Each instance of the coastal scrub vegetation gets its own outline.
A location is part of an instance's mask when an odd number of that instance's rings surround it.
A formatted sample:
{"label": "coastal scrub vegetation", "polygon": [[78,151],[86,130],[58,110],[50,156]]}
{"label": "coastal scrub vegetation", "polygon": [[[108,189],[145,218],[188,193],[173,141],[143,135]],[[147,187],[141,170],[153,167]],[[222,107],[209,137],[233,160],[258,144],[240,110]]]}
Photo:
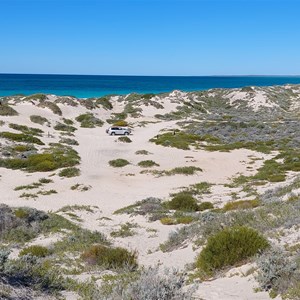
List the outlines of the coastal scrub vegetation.
{"label": "coastal scrub vegetation", "polygon": [[192,146],[196,146],[198,142],[202,140],[200,136],[183,132],[177,131],[179,130],[174,130],[174,131],[161,134],[158,135],[150,140],[150,142],[152,142],[156,144],[156,145],[160,145],[168,147],[172,147],[185,150],[189,150],[191,145]]}
{"label": "coastal scrub vegetation", "polygon": [[31,115],[30,118],[31,122],[36,123],[42,125],[46,124],[44,123],[50,124],[47,118],[37,115]]}
{"label": "coastal scrub vegetation", "polygon": [[215,234],[209,237],[206,245],[200,253],[197,259],[196,263],[196,267],[208,274],[227,266],[232,266],[244,260],[269,247],[268,241],[256,231],[250,228],[240,226],[236,227],[226,228]]}
{"label": "coastal scrub vegetation", "polygon": [[40,93],[36,93],[38,94],[33,94],[28,96],[24,98],[25,101],[32,100],[34,100],[43,101],[47,99],[47,95]]}
{"label": "coastal scrub vegetation", "polygon": [[73,126],[58,122],[57,122],[55,126],[54,125],[54,129],[60,131],[73,132],[77,130],[77,128]]}
{"label": "coastal scrub vegetation", "polygon": [[118,140],[119,141],[125,143],[131,143],[132,141],[129,137],[125,136],[121,136],[123,137],[119,137]]}
{"label": "coastal scrub vegetation", "polygon": [[60,171],[58,175],[61,177],[66,177],[68,178],[78,176],[80,175],[80,169],[79,169],[75,167],[68,167],[70,168],[66,168]]}
{"label": "coastal scrub vegetation", "polygon": [[5,167],[11,169],[22,169],[31,172],[45,172],[55,170],[61,168],[68,167],[72,167],[80,163],[80,158],[78,154],[75,150],[70,147],[59,144],[54,144],[43,153],[37,154],[33,154],[25,158],[0,159],[0,166]]}
{"label": "coastal scrub vegetation", "polygon": [[0,116],[17,116],[18,114],[18,112],[10,106],[6,104],[1,104],[0,107]]}
{"label": "coastal scrub vegetation", "polygon": [[104,122],[100,120],[100,119],[96,117],[91,113],[85,113],[87,114],[82,114],[75,118],[75,120],[79,122],[81,127],[86,128],[92,128],[99,127],[103,126]]}
{"label": "coastal scrub vegetation", "polygon": [[10,122],[9,127],[15,130],[20,131],[25,134],[30,135],[34,135],[41,136],[44,132],[43,130],[36,128],[30,127],[23,125],[22,125],[11,123]]}
{"label": "coastal scrub vegetation", "polygon": [[137,263],[137,252],[131,252],[123,248],[117,247],[115,248],[102,245],[94,245],[85,251],[81,256],[83,260],[87,262],[88,264],[102,266],[107,269],[116,269],[121,268],[128,267],[133,270],[137,268],[138,264]]}
{"label": "coastal scrub vegetation", "polygon": [[[83,297],[87,296],[90,299],[99,299],[100,295],[115,293],[117,289],[103,289],[93,285],[92,281],[81,283],[74,279],[67,278],[66,275],[73,275],[93,269],[98,270],[112,270],[118,272],[115,278],[124,278],[128,276],[129,282],[137,280],[140,276],[137,260],[137,252],[118,247],[112,247],[103,234],[83,229],[59,215],[51,213],[45,213],[28,207],[12,208],[5,205],[0,205],[0,241],[6,244],[5,248],[0,248],[0,275],[2,280],[0,285],[2,288],[2,282],[6,283],[11,292],[22,284],[23,297],[26,289],[31,293],[37,292],[41,295],[46,292],[48,296],[60,297],[60,291],[74,291]],[[48,247],[33,245],[24,247],[24,243],[31,241],[38,236],[56,232],[60,232],[60,239]],[[17,242],[21,250],[18,258],[10,259],[9,254],[12,248]]]}
{"label": "coastal scrub vegetation", "polygon": [[143,160],[142,162],[141,160],[138,164],[138,166],[145,168],[150,167],[159,166],[159,164],[158,164],[152,160]]}
{"label": "coastal scrub vegetation", "polygon": [[104,96],[104,97],[97,98],[95,102],[97,103],[95,104],[101,105],[104,109],[108,110],[110,110],[114,107],[113,106],[108,97]]}
{"label": "coastal scrub vegetation", "polygon": [[8,132],[4,131],[6,132],[0,132],[0,138],[4,138],[13,141],[21,142],[32,143],[40,145],[45,145],[40,139],[31,135],[26,134],[22,133],[16,133]]}
{"label": "coastal scrub vegetation", "polygon": [[123,167],[129,164],[130,164],[130,162],[124,159],[118,158],[120,159],[111,160],[109,161],[109,165],[113,167]]}
{"label": "coastal scrub vegetation", "polygon": [[46,108],[50,109],[53,113],[58,115],[61,116],[62,116],[62,112],[58,105],[56,103],[49,101],[41,101],[38,105],[39,107]]}

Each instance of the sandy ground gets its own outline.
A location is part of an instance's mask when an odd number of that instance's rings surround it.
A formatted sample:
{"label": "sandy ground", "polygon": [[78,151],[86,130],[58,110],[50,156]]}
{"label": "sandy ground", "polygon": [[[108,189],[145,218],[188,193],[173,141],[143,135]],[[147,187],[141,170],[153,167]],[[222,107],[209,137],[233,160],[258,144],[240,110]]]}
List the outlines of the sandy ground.
{"label": "sandy ground", "polygon": [[[267,159],[267,156],[248,150],[237,150],[230,152],[206,152],[202,150],[183,150],[158,146],[148,141],[163,130],[178,128],[175,121],[159,121],[153,118],[154,113],[169,112],[175,108],[177,104],[167,100],[162,109],[156,111],[154,107],[143,107],[143,117],[131,121],[137,122],[153,120],[143,127],[134,127],[133,133],[130,137],[133,143],[123,143],[118,141],[118,137],[108,136],[104,130],[110,125],[92,129],[80,128],[78,122],[74,125],[78,127],[73,138],[79,142],[79,146],[74,146],[81,158],[80,170],[82,174],[78,177],[68,178],[60,178],[56,172],[40,173],[28,173],[0,168],[0,178],[1,202],[13,206],[28,206],[47,211],[55,211],[67,205],[89,205],[98,207],[94,213],[82,212],[77,214],[83,220],[82,226],[94,230],[98,230],[107,234],[127,222],[136,223],[140,226],[135,230],[138,234],[127,238],[115,238],[114,244],[137,250],[139,254],[139,262],[147,266],[159,263],[163,266],[183,269],[185,265],[193,262],[200,249],[194,250],[191,244],[184,248],[168,253],[164,253],[159,250],[159,244],[165,241],[171,232],[182,225],[165,226],[158,221],[149,224],[141,215],[133,218],[127,215],[112,215],[114,211],[148,197],[156,197],[164,199],[168,199],[170,193],[199,182],[208,182],[214,184],[212,194],[208,196],[210,201],[218,206],[229,200],[228,191],[222,184],[230,182],[231,178],[240,174],[250,175],[262,164],[264,160],[256,160],[251,169],[247,168],[252,157]],[[195,297],[208,300],[221,299],[269,299],[268,293],[254,293],[255,282],[252,277],[232,276],[201,283]],[[53,114],[49,109],[39,108],[29,103],[24,103],[14,107],[21,114],[17,117],[0,117],[6,123],[0,129],[16,132],[8,127],[8,123],[15,123],[43,129],[45,133],[41,139],[45,142],[57,142],[59,138],[59,132],[46,126],[41,126],[31,122],[29,116],[35,114],[43,116],[50,120],[52,125],[63,118]],[[143,169],[137,165],[140,160],[151,159],[160,165],[155,170],[169,170],[176,167],[187,166],[200,167],[203,171],[191,176],[177,175],[156,177],[150,174],[139,174]],[[54,182],[47,185],[46,190],[55,189],[57,194],[45,196],[40,196],[36,199],[25,199],[19,197],[24,191],[13,191],[16,186],[29,184],[49,175]],[[60,105],[65,118],[74,118],[87,110],[82,107],[71,107]],[[108,161],[118,158],[128,159],[130,165],[120,168],[109,167]],[[85,192],[73,191],[69,188],[76,183],[90,185],[91,189]],[[102,119],[106,119],[110,113],[102,109],[94,112]],[[56,238],[40,239],[33,243],[45,245]],[[152,153],[146,156],[134,154],[138,150],[146,150]],[[122,106],[116,99],[117,111],[122,111]]]}

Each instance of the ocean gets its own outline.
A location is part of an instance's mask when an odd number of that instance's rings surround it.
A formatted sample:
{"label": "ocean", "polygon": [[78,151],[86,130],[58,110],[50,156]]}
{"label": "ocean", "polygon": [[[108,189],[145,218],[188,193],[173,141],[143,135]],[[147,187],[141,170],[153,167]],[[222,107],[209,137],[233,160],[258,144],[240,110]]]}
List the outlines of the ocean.
{"label": "ocean", "polygon": [[300,76],[194,76],[190,77],[186,76],[117,76],[95,75],[51,75],[29,74],[0,74],[0,96],[6,96],[20,94],[28,95],[36,93],[42,93],[60,95],[71,95],[79,98],[98,97],[106,95],[118,94],[122,95],[132,93],[158,93],[169,92],[174,90],[191,91],[207,90],[213,88],[235,88],[247,86],[268,86],[290,84],[300,84]]}

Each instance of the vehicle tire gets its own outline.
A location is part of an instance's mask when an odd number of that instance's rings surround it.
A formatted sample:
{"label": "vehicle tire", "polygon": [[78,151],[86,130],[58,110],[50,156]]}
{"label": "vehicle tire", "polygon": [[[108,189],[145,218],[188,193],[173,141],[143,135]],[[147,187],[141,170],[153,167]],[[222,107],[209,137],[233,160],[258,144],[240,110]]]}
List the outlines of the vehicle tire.
{"label": "vehicle tire", "polygon": [[124,135],[127,135],[125,136],[129,135],[129,132],[125,132]]}
{"label": "vehicle tire", "polygon": [[114,136],[115,134],[115,132],[111,132],[111,135]]}

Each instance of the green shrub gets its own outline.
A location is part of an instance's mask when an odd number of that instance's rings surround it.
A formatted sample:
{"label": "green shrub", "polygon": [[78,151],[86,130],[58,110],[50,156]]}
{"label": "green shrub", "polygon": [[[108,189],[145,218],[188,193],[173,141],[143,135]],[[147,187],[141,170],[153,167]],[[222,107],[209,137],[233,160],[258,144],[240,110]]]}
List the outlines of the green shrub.
{"label": "green shrub", "polygon": [[127,267],[131,267],[133,269],[137,268],[137,256],[136,252],[130,252],[124,248],[116,247],[118,248],[113,248],[101,245],[93,246],[82,254],[81,258],[90,264],[102,266],[109,269],[115,269]]}
{"label": "green shrub", "polygon": [[27,185],[18,186],[15,188],[13,189],[16,191],[20,190],[24,190],[24,189],[26,190],[40,188],[38,187],[42,186],[42,183],[38,182],[34,182],[34,183]]}
{"label": "green shrub", "polygon": [[24,99],[25,101],[28,100],[37,100],[42,101],[46,99],[47,97],[46,95],[41,93],[36,93],[38,94],[33,94],[28,96]]}
{"label": "green shrub", "polygon": [[207,201],[208,202],[203,202],[198,205],[199,211],[203,211],[209,209],[213,209],[214,207],[212,203]]}
{"label": "green shrub", "polygon": [[174,219],[170,217],[164,217],[160,219],[160,222],[164,225],[173,225],[177,224],[177,221]]}
{"label": "green shrub", "polygon": [[53,183],[53,180],[51,179],[46,178],[43,178],[39,179],[39,182],[43,184]]}
{"label": "green shrub", "polygon": [[179,132],[176,130],[173,131],[157,135],[156,138],[149,139],[151,143],[152,142],[156,144],[156,145],[160,145],[168,147],[172,147],[185,150],[189,150],[190,146],[194,146],[203,139],[200,136],[186,133],[184,132]]}
{"label": "green shrub", "polygon": [[63,118],[63,122],[67,125],[73,125],[74,124],[73,120],[69,119]]}
{"label": "green shrub", "polygon": [[73,231],[79,228],[73,223],[62,216],[53,213],[49,213],[51,214],[48,214],[48,218],[44,220],[41,224],[41,232],[45,234],[50,233],[64,232],[67,230]]}
{"label": "green shrub", "polygon": [[32,115],[31,114],[30,119],[33,123],[41,124],[39,125],[44,125],[44,123],[48,123],[49,125],[49,121],[44,117],[37,115]]}
{"label": "green shrub", "polygon": [[117,160],[113,160],[109,161],[109,165],[113,167],[123,167],[131,163],[128,163],[130,162],[124,159],[115,159]]}
{"label": "green shrub", "polygon": [[185,211],[196,211],[198,210],[198,206],[197,201],[191,194],[182,192],[183,193],[178,193],[173,199],[166,203],[167,207],[170,209]]}
{"label": "green shrub", "polygon": [[199,255],[196,262],[196,266],[207,274],[210,274],[217,270],[227,266],[232,266],[254,255],[260,251],[266,249],[269,245],[267,240],[256,231],[253,229],[241,226],[235,226],[237,227],[226,228],[214,235],[209,237],[206,245]]}
{"label": "green shrub", "polygon": [[15,216],[18,218],[22,219],[26,219],[29,215],[28,211],[25,209],[21,208],[17,208],[14,212]]}
{"label": "green shrub", "polygon": [[68,138],[63,138],[59,140],[59,143],[61,143],[69,145],[79,145],[78,141],[74,139]]}
{"label": "green shrub", "polygon": [[58,115],[61,116],[62,114],[62,112],[58,105],[52,102],[48,101],[43,101],[38,104],[39,107],[45,108],[49,108],[53,113]]}
{"label": "green shrub", "polygon": [[234,201],[226,203],[223,209],[225,211],[235,210],[240,209],[251,209],[259,206],[260,205],[260,201],[257,199],[253,199],[255,200],[244,200]]}
{"label": "green shrub", "polygon": [[125,237],[132,236],[136,233],[131,229],[138,226],[138,225],[127,222],[127,223],[121,225],[120,229],[116,231],[112,231],[110,235],[113,237],[120,237],[124,238]]}
{"label": "green shrub", "polygon": [[73,167],[69,167],[71,168],[67,168],[60,171],[59,174],[60,177],[69,177],[67,178],[78,176],[80,175],[80,169]]}
{"label": "green shrub", "polygon": [[146,150],[139,150],[135,152],[135,154],[140,155],[147,155],[152,154]]}
{"label": "green shrub", "polygon": [[0,105],[0,116],[17,116],[18,114],[18,112],[8,105],[4,104]]}
{"label": "green shrub", "polygon": [[58,122],[54,127],[54,129],[60,131],[73,132],[77,130],[75,127],[65,124]]}
{"label": "green shrub", "polygon": [[12,169],[24,169],[30,172],[45,172],[54,170],[60,168],[71,167],[79,163],[80,158],[77,152],[71,148],[67,146],[63,146],[59,144],[58,145],[54,144],[52,148],[48,149],[50,153],[34,154],[30,156],[26,159],[10,159],[0,160],[0,166]]}
{"label": "green shrub", "polygon": [[50,253],[49,249],[45,247],[37,245],[33,245],[23,249],[20,253],[19,255],[21,256],[28,255],[28,254],[33,256],[40,257],[45,257],[49,255]]}
{"label": "green shrub", "polygon": [[14,141],[30,143],[34,143],[40,145],[45,145],[41,140],[36,137],[33,137],[33,136],[21,133],[21,134],[14,133],[8,132],[0,132],[0,137],[10,140]]}
{"label": "green shrub", "polygon": [[129,125],[127,121],[123,120],[120,120],[116,121],[114,124],[113,122],[113,126],[121,126],[125,127]]}
{"label": "green shrub", "polygon": [[35,150],[37,149],[35,148],[31,145],[19,145],[21,144],[13,146],[12,150],[16,151],[17,152],[23,152]]}
{"label": "green shrub", "polygon": [[15,130],[21,131],[23,133],[29,135],[36,135],[40,136],[44,133],[43,130],[36,128],[30,127],[23,125],[22,125],[11,123],[10,122],[9,127]]}
{"label": "green shrub", "polygon": [[194,172],[200,171],[202,172],[203,170],[201,168],[192,166],[187,166],[185,167],[177,167],[167,172],[167,175],[173,175],[177,174],[186,175],[193,175],[196,173]]}
{"label": "green shrub", "polygon": [[132,141],[129,137],[125,136],[121,136],[123,137],[119,137],[118,140],[121,142],[127,143],[131,143]]}
{"label": "green shrub", "polygon": [[101,98],[96,99],[96,104],[98,104],[102,106],[102,107],[106,109],[111,110],[113,107],[111,103],[107,97],[99,97]]}
{"label": "green shrub", "polygon": [[146,168],[147,167],[159,166],[160,165],[151,160],[143,160],[145,161],[140,161],[138,164],[138,166]]}
{"label": "green shrub", "polygon": [[92,113],[85,113],[87,114],[82,114],[75,118],[75,120],[81,123],[81,127],[86,128],[95,128],[96,126],[99,127],[103,126],[104,122],[100,120],[101,119],[95,117]]}

